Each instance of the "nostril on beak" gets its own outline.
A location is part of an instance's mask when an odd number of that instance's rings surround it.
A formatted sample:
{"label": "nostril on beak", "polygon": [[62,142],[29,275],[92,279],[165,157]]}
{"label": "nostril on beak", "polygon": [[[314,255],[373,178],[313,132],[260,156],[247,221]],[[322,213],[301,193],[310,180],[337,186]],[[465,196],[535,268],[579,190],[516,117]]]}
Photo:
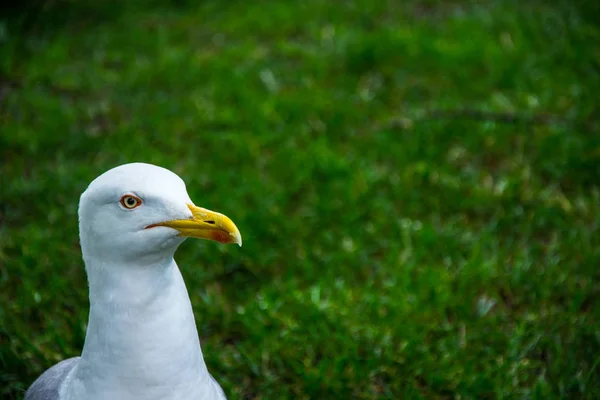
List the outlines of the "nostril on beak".
{"label": "nostril on beak", "polygon": [[211,220],[208,220],[203,222],[210,224],[215,224],[215,221]]}

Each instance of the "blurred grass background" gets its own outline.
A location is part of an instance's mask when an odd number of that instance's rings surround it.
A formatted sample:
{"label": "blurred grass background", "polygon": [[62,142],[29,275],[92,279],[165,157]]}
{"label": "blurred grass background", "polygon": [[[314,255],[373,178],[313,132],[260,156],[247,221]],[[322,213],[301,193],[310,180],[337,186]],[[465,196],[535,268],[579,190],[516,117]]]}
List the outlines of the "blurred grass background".
{"label": "blurred grass background", "polygon": [[226,1],[68,1],[25,2],[2,10],[0,25],[0,397],[17,400],[40,372],[62,359],[79,354],[84,339],[88,307],[86,279],[78,245],[76,212],[79,195],[94,177],[118,164],[140,160],[168,167],[182,176],[195,203],[228,214],[244,235],[244,248],[195,241],[184,244],[177,256],[191,296],[207,365],[230,397],[251,399],[440,398],[600,398],[600,237],[600,126],[598,121],[600,84],[600,16],[598,2],[486,1]]}

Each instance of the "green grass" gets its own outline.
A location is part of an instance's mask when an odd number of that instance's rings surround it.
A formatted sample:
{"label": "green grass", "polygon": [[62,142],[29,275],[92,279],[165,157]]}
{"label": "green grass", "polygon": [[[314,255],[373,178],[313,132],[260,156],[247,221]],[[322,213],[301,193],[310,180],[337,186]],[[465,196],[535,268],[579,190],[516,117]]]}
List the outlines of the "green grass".
{"label": "green grass", "polygon": [[26,20],[18,12],[0,26],[0,398],[17,399],[41,372],[63,358],[78,355],[83,345],[88,307],[86,279],[78,245],[76,209],[79,195],[93,178],[117,164],[143,160],[170,168],[182,176],[195,203],[225,213],[235,221],[244,236],[244,248],[189,240],[176,254],[190,292],[207,365],[231,398],[285,399],[410,398],[600,398],[600,51],[597,5],[535,2],[325,1],[206,2],[111,3],[57,2]]}

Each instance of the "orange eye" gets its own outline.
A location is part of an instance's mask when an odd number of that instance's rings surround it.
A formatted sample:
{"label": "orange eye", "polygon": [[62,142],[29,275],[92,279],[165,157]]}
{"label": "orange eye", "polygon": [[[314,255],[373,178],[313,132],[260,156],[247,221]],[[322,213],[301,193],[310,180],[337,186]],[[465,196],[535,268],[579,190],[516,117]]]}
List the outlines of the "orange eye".
{"label": "orange eye", "polygon": [[120,202],[122,206],[128,209],[133,209],[138,207],[142,204],[142,200],[135,196],[131,195],[125,195],[121,197]]}

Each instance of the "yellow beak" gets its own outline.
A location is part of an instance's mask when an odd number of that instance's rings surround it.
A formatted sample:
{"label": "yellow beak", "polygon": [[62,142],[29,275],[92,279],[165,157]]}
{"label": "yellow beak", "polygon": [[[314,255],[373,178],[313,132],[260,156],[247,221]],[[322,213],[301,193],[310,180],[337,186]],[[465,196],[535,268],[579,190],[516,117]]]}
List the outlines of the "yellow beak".
{"label": "yellow beak", "polygon": [[219,242],[225,244],[236,243],[242,247],[242,237],[236,225],[227,216],[190,204],[186,204],[192,213],[192,217],[188,219],[167,221],[150,225],[145,229],[160,226],[168,227],[179,231],[179,236],[200,238]]}

